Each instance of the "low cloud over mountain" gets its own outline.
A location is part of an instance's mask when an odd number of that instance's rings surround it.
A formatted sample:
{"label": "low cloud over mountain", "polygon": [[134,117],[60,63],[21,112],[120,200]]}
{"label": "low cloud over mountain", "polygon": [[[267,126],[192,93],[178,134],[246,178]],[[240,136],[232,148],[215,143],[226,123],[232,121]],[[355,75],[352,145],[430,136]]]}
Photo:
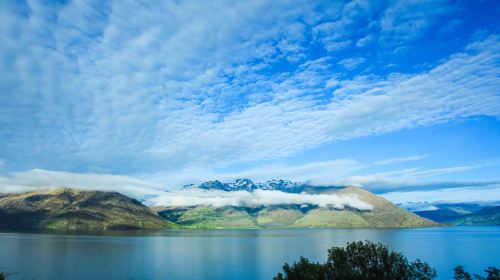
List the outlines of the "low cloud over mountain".
{"label": "low cloud over mountain", "polygon": [[360,210],[371,210],[373,207],[369,204],[360,200],[354,195],[318,194],[296,193],[288,193],[281,191],[260,190],[248,191],[232,191],[232,192],[217,190],[206,190],[195,188],[191,189],[187,189],[170,192],[165,193],[148,201],[157,206],[188,206],[207,205],[216,207],[229,206],[252,206],[269,205],[292,204],[310,204],[322,207],[333,207],[339,209],[343,209],[347,207],[354,208]]}

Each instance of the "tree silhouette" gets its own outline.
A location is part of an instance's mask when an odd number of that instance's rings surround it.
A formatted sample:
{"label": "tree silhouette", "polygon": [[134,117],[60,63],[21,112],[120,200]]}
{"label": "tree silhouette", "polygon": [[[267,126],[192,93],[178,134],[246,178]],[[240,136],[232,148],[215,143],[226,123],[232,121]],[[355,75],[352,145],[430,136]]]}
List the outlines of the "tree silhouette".
{"label": "tree silhouette", "polygon": [[488,267],[485,271],[487,275],[486,277],[481,276],[476,274],[472,277],[471,274],[465,271],[463,266],[456,266],[454,270],[454,279],[457,280],[473,280],[471,279],[480,280],[500,280],[500,271],[498,268],[494,267]]}
{"label": "tree silhouette", "polygon": [[421,280],[432,279],[436,277],[436,271],[426,263],[419,260],[410,263],[401,253],[390,251],[387,246],[366,241],[367,242],[356,242],[348,243],[346,247],[334,247],[328,250],[328,258],[327,262],[323,264],[317,263],[312,263],[307,259],[302,257],[291,266],[286,263],[283,267],[284,274],[280,273],[273,279],[277,280],[310,280],[314,279],[325,280],[350,279],[355,280],[382,279],[398,279]]}
{"label": "tree silhouette", "polygon": [[455,267],[454,270],[454,279],[457,280],[472,280],[470,273],[466,272],[464,269],[464,267],[459,265],[460,266]]}

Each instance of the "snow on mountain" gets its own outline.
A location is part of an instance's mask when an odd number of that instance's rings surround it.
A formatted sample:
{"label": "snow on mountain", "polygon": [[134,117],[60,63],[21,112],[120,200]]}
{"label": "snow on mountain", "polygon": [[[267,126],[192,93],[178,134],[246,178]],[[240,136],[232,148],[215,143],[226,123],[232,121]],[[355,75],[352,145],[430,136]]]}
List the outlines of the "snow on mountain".
{"label": "snow on mountain", "polygon": [[262,183],[254,183],[252,180],[244,178],[246,179],[237,179],[233,182],[227,183],[223,183],[217,180],[205,182],[199,185],[198,188],[205,189],[207,190],[212,189],[226,191],[252,191],[257,189],[264,190],[277,190],[287,192],[293,192],[305,185],[303,183],[293,182],[289,180],[272,180]]}

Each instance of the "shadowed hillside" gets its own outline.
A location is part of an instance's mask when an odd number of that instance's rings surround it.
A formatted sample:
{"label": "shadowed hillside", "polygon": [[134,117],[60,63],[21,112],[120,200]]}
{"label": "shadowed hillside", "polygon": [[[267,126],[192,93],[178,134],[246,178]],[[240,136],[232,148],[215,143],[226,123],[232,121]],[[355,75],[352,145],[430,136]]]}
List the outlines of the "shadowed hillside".
{"label": "shadowed hillside", "polygon": [[69,230],[142,229],[155,229],[166,228],[169,224],[138,201],[116,192],[85,191],[70,189],[59,189],[51,191],[32,192],[17,194],[8,194],[0,195],[0,228],[11,229],[46,229]]}
{"label": "shadowed hillside", "polygon": [[448,223],[455,225],[500,225],[500,206],[495,206],[497,207],[486,208],[476,212],[466,215],[454,220],[453,220]]}

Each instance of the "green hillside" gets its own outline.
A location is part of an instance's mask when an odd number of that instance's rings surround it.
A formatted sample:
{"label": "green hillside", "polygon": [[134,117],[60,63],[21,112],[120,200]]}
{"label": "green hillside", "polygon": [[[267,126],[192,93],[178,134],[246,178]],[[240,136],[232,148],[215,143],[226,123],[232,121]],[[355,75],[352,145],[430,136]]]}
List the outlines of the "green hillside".
{"label": "green hillside", "polygon": [[374,207],[369,211],[362,211],[354,209],[345,209],[323,208],[311,205],[283,205],[271,206],[239,207],[230,206],[222,207],[201,206],[181,207],[156,207],[155,211],[164,218],[175,223],[193,228],[230,229],[245,228],[309,228],[313,227],[322,228],[357,228],[361,227],[372,228],[384,228],[438,226],[439,224],[416,215],[404,209],[398,207],[390,202],[363,189],[355,187],[348,187],[344,188],[328,188],[309,190],[309,192],[355,196]]}

